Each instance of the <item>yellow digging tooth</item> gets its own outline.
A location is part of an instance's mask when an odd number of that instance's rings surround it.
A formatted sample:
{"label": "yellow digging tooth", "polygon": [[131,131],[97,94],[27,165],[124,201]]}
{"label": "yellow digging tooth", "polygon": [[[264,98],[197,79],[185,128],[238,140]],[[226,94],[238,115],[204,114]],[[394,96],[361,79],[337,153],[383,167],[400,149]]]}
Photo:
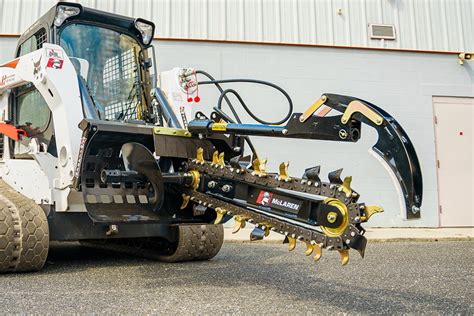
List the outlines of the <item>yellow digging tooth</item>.
{"label": "yellow digging tooth", "polygon": [[306,242],[306,247],[307,247],[305,251],[305,255],[308,256],[312,254],[314,248],[312,244],[310,242]]}
{"label": "yellow digging tooth", "polygon": [[185,194],[182,194],[182,198],[183,198],[182,204],[180,208],[181,209],[187,208],[185,207],[188,205],[190,198],[190,196]]}
{"label": "yellow digging tooth", "polygon": [[288,172],[289,162],[282,162],[279,167],[279,175],[278,180],[289,181],[290,179]]}
{"label": "yellow digging tooth", "polygon": [[218,164],[222,166],[226,165],[225,164],[224,159],[224,152],[223,152],[219,154],[218,159]]}
{"label": "yellow digging tooth", "polygon": [[266,174],[265,169],[266,171],[266,167],[267,159],[261,160],[258,158],[256,158],[253,162],[253,164],[254,174],[260,177],[265,176]]}
{"label": "yellow digging tooth", "polygon": [[376,213],[379,213],[384,211],[382,207],[378,206],[367,206],[367,204],[364,208],[364,215],[361,216],[361,221],[366,222],[364,221],[368,221],[371,216]]}
{"label": "yellow digging tooth", "polygon": [[318,244],[314,244],[313,246],[313,250],[315,255],[314,256],[314,260],[315,262],[319,261],[322,256],[322,249]]}
{"label": "yellow digging tooth", "polygon": [[295,249],[296,245],[296,239],[291,237],[287,236],[289,244],[289,251],[293,251]]}
{"label": "yellow digging tooth", "polygon": [[204,163],[203,151],[204,151],[202,147],[200,147],[197,149],[197,153],[196,158],[197,162],[198,162],[202,164]]}
{"label": "yellow digging tooth", "polygon": [[341,256],[342,262],[342,266],[345,266],[349,261],[349,250],[347,249],[341,249],[343,250],[338,250]]}
{"label": "yellow digging tooth", "polygon": [[342,185],[342,189],[348,198],[351,195],[352,191],[351,186],[352,176],[349,176],[345,177]]}
{"label": "yellow digging tooth", "polygon": [[234,217],[234,226],[232,232],[234,234],[238,232],[241,228],[241,222],[237,221]]}
{"label": "yellow digging tooth", "polygon": [[217,150],[213,152],[212,163],[214,164],[218,164],[219,162],[219,157],[218,159],[219,154]]}
{"label": "yellow digging tooth", "polygon": [[265,231],[264,236],[267,237],[268,237],[270,233],[270,227],[266,225],[264,225],[264,233]]}
{"label": "yellow digging tooth", "polygon": [[260,165],[260,169],[263,175],[267,174],[266,173],[266,168],[267,160],[266,158],[262,160]]}
{"label": "yellow digging tooth", "polygon": [[232,232],[232,233],[236,233],[241,229],[245,227],[246,225],[245,219],[241,216],[240,215],[236,215],[235,217],[234,215],[234,228]]}
{"label": "yellow digging tooth", "polygon": [[216,213],[216,218],[214,222],[214,224],[218,224],[222,221],[223,217],[226,212],[224,209],[220,208],[217,208],[215,209]]}

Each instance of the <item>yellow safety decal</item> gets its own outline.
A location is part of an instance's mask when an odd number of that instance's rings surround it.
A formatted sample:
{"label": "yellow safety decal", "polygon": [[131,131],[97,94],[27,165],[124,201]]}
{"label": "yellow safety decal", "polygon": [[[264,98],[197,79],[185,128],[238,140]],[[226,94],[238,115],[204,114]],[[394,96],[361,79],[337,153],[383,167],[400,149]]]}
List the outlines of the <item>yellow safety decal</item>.
{"label": "yellow safety decal", "polygon": [[212,126],[212,130],[215,131],[226,131],[228,123],[214,123]]}

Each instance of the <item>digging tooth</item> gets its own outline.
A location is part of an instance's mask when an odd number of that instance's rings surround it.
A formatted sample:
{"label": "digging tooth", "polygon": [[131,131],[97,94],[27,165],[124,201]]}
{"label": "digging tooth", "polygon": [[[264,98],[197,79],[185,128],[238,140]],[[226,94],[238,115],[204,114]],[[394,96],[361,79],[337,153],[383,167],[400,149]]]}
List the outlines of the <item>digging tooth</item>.
{"label": "digging tooth", "polygon": [[270,233],[270,226],[269,226],[265,224],[263,224],[262,226],[261,224],[261,229],[264,230],[265,234],[264,233],[265,237],[268,237]]}
{"label": "digging tooth", "polygon": [[250,154],[244,157],[242,157],[241,155],[230,159],[229,163],[231,166],[233,168],[239,173],[243,171],[249,167],[251,160]]}
{"label": "digging tooth", "polygon": [[331,172],[328,174],[328,178],[330,182],[330,183],[335,184],[341,184],[343,183],[340,176],[341,176],[343,170],[342,168]]}
{"label": "digging tooth", "polygon": [[382,212],[384,211],[382,207],[378,206],[371,206],[365,205],[363,209],[364,215],[361,216],[361,221],[366,222],[364,221],[368,221],[373,214]]}
{"label": "digging tooth", "polygon": [[240,163],[241,168],[243,168],[245,169],[249,167],[251,163],[251,156],[249,155],[242,157],[238,160],[239,165]]}
{"label": "digging tooth", "polygon": [[350,247],[358,251],[362,258],[364,258],[366,246],[367,244],[367,239],[362,235],[357,235],[352,241],[350,245]]}
{"label": "digging tooth", "polygon": [[321,246],[315,243],[313,246],[314,257],[313,258],[315,262],[319,261],[321,259],[322,255],[322,250]]}
{"label": "digging tooth", "polygon": [[183,193],[182,196],[183,199],[182,204],[180,208],[181,209],[187,208],[185,207],[188,205],[190,198],[190,196]]}
{"label": "digging tooth", "polygon": [[315,182],[321,182],[320,178],[319,177],[320,170],[320,166],[316,166],[311,168],[306,169],[302,178],[306,180],[309,180]]}
{"label": "digging tooth", "polygon": [[313,248],[314,250],[313,244],[310,242],[306,242],[306,247],[307,247],[305,251],[305,255],[308,256],[312,254],[313,252]]}
{"label": "digging tooth", "polygon": [[342,190],[342,192],[343,190],[347,197],[350,197],[352,192],[351,186],[352,176],[347,176],[346,178],[345,176],[343,183],[341,187]]}
{"label": "digging tooth", "polygon": [[260,160],[259,158],[256,158],[253,162],[254,175],[256,175],[260,177],[262,177],[266,175],[266,167],[267,159]]}
{"label": "digging tooth", "polygon": [[278,180],[283,181],[284,181],[288,182],[290,179],[289,173],[288,172],[289,162],[282,162],[279,167],[279,173]]}
{"label": "digging tooth", "polygon": [[245,219],[241,216],[240,215],[236,215],[235,217],[234,215],[234,228],[232,232],[232,233],[236,233],[241,229],[245,227],[246,225]]}
{"label": "digging tooth", "polygon": [[197,162],[201,164],[204,164],[204,151],[202,147],[200,147],[197,149],[196,160]]}
{"label": "digging tooth", "polygon": [[288,236],[287,235],[289,246],[289,251],[293,251],[295,249],[296,245],[296,239],[292,237]]}
{"label": "digging tooth", "polygon": [[232,168],[237,169],[241,169],[242,167],[239,163],[240,160],[242,156],[239,155],[239,156],[234,157],[230,159],[229,163]]}
{"label": "digging tooth", "polygon": [[213,152],[212,160],[212,164],[217,165],[219,162],[219,154],[217,150]]}
{"label": "digging tooth", "polygon": [[263,239],[265,235],[265,231],[258,227],[255,227],[252,231],[250,235],[250,241],[262,240]]}
{"label": "digging tooth", "polygon": [[218,207],[218,208],[215,209],[216,213],[216,218],[214,222],[215,225],[219,224],[222,220],[224,215],[226,214],[226,210],[223,209]]}
{"label": "digging tooth", "polygon": [[223,152],[219,154],[218,159],[218,164],[221,166],[225,166],[224,156],[224,152]]}
{"label": "digging tooth", "polygon": [[342,261],[342,266],[345,266],[349,261],[349,250],[347,249],[342,249],[337,251],[340,253]]}

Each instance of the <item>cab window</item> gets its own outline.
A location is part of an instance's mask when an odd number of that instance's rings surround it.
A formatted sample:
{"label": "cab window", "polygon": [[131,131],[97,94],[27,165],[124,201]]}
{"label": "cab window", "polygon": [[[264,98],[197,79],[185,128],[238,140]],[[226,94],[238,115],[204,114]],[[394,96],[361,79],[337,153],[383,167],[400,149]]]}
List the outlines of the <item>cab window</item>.
{"label": "cab window", "polygon": [[[15,100],[13,110],[13,119],[16,126],[26,131],[27,136],[31,138],[36,138],[44,150],[52,151],[56,152],[56,148],[49,148],[55,144],[50,144],[54,137],[52,125],[51,112],[46,102],[35,86],[31,83],[16,89],[15,94]],[[18,52],[19,57],[41,48],[46,39],[46,29],[41,29],[20,45]],[[15,143],[14,150],[14,158],[23,158],[28,150],[24,146],[19,143]]]}
{"label": "cab window", "polygon": [[32,36],[21,44],[18,53],[18,57],[29,53],[41,48],[46,41],[47,37],[46,36],[46,29],[42,28]]}
{"label": "cab window", "polygon": [[40,143],[49,141],[45,137],[44,133],[48,127],[50,119],[50,111],[46,103],[40,93],[35,88],[35,90],[22,94],[17,97],[17,118],[16,122],[18,127],[26,131],[28,137],[34,137],[39,138]]}

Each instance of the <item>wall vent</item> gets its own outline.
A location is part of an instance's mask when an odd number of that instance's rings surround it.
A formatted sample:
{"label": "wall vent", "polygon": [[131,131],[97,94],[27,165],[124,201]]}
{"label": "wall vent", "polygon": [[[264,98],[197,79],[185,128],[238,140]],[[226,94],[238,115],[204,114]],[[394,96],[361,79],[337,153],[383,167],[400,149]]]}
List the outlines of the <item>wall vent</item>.
{"label": "wall vent", "polygon": [[369,37],[372,39],[377,39],[396,40],[395,27],[394,25],[380,24],[369,24]]}

